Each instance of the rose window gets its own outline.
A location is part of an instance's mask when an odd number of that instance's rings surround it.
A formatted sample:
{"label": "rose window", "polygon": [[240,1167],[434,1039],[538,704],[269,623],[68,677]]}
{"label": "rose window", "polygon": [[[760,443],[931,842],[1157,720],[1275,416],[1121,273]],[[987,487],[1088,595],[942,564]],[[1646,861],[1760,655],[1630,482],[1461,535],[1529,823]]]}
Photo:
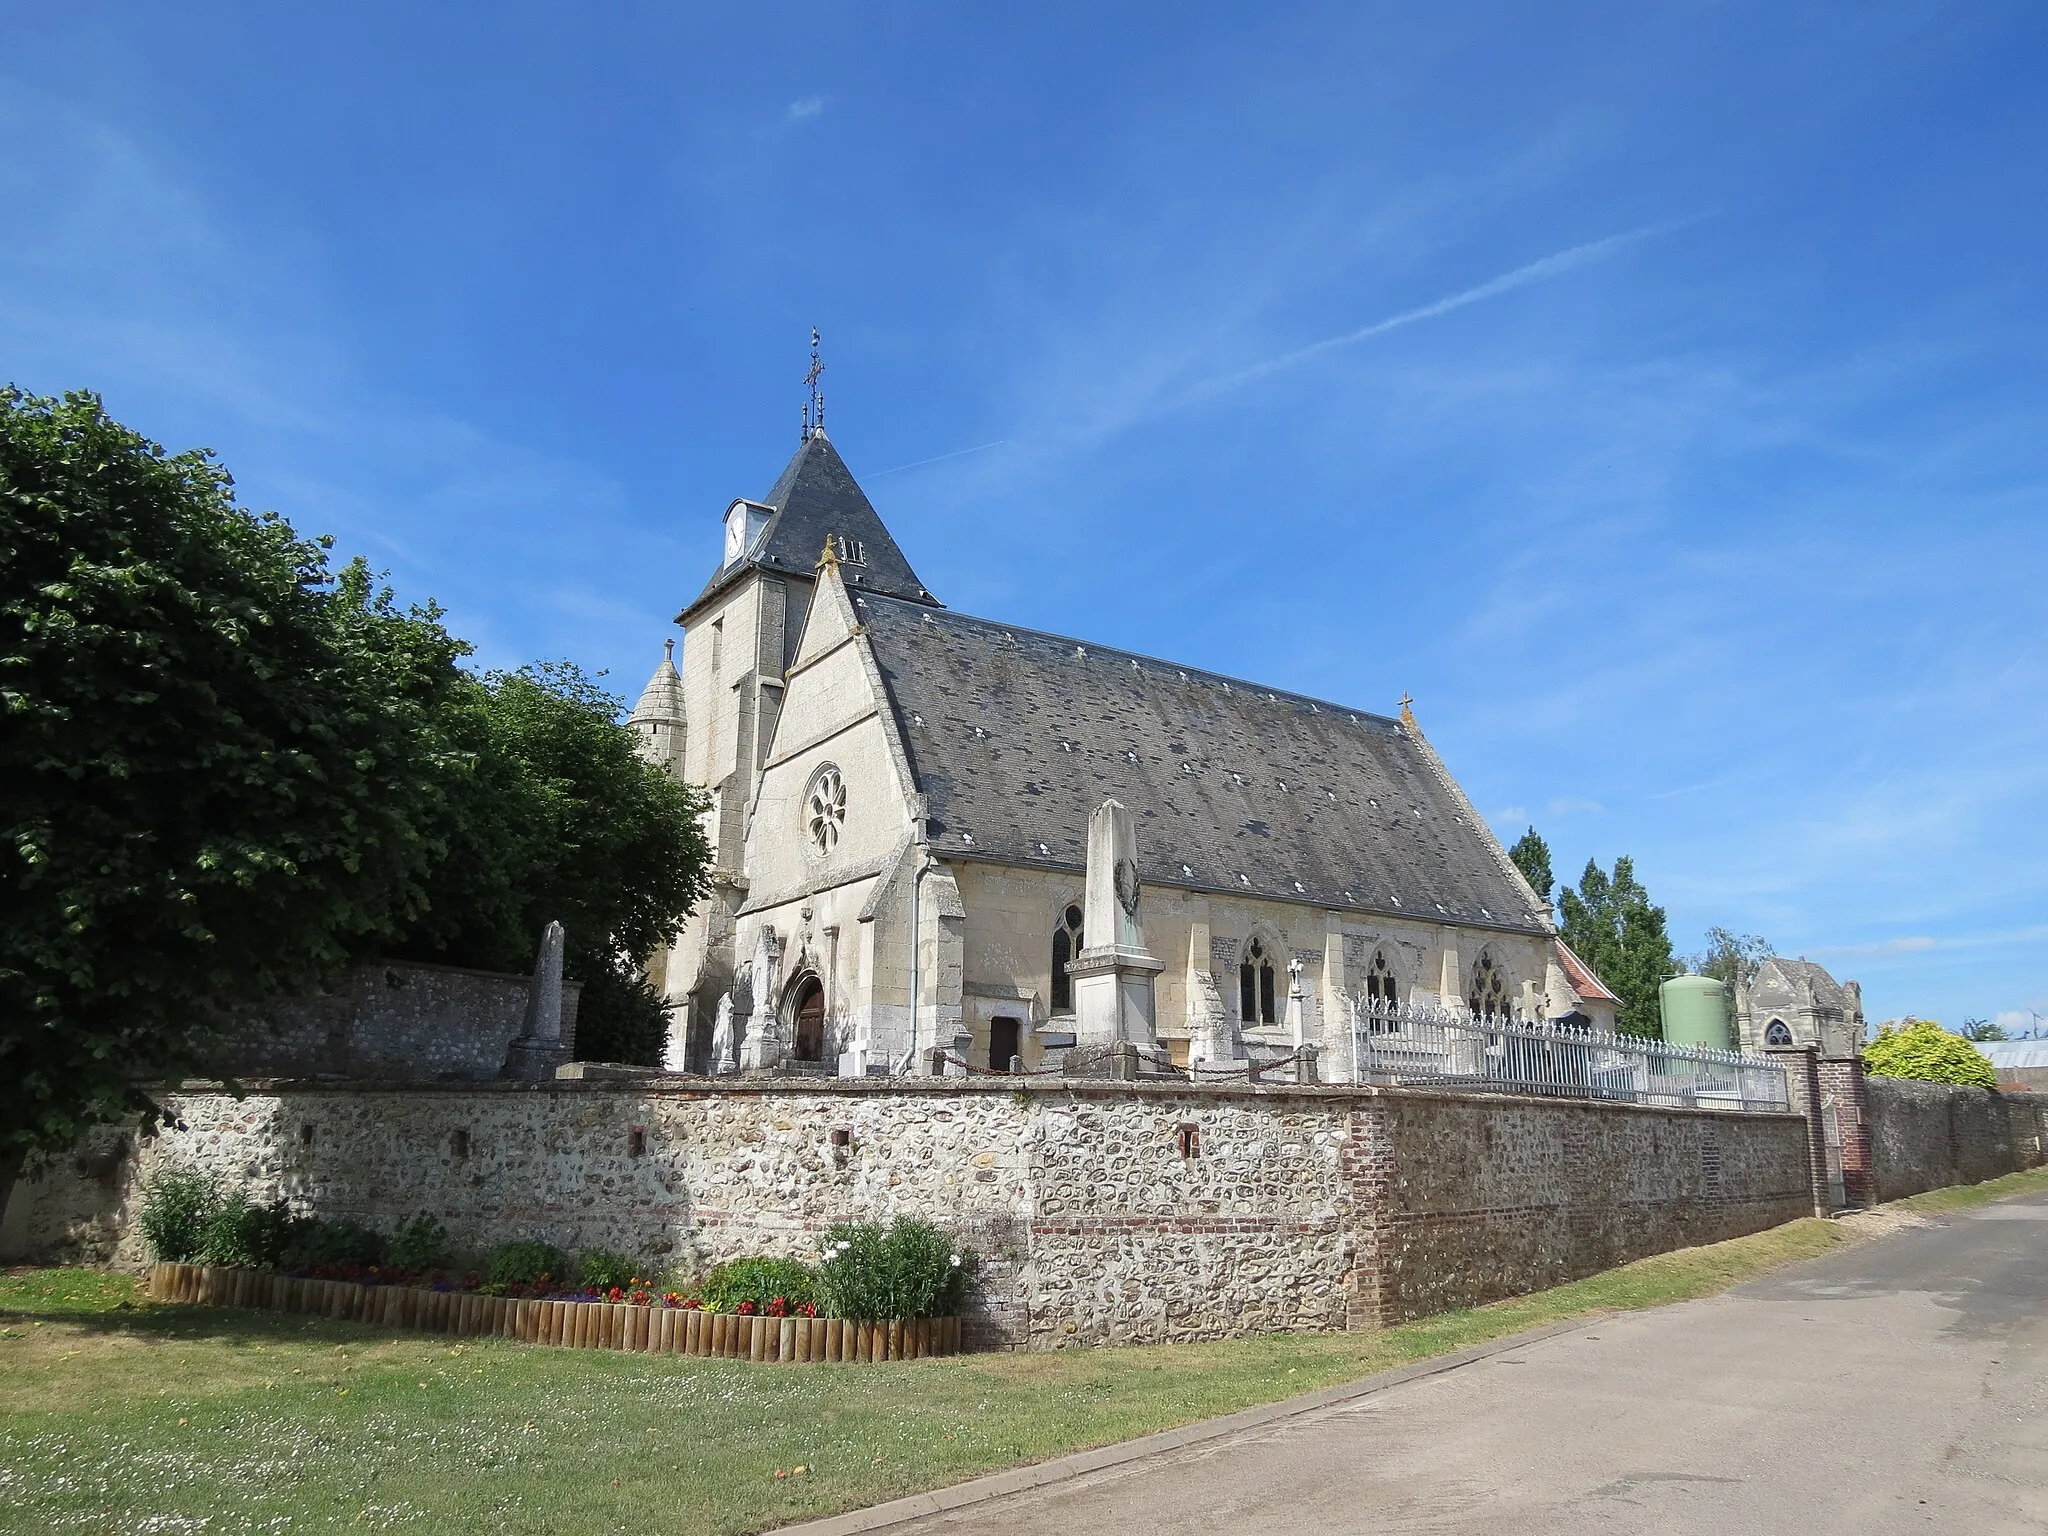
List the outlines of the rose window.
{"label": "rose window", "polygon": [[808,835],[817,854],[827,855],[833,852],[842,834],[846,815],[846,792],[842,776],[836,767],[826,766],[815,775],[806,797],[805,812]]}

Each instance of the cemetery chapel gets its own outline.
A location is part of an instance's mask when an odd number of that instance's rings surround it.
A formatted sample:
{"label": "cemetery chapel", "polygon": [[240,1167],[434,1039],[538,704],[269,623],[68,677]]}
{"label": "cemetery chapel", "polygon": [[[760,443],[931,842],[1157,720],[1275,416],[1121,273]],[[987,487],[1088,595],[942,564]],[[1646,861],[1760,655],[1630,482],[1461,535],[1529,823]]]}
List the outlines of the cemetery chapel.
{"label": "cemetery chapel", "polygon": [[[1277,1060],[1307,1044],[1321,1049],[1325,1076],[1348,1076],[1354,1020],[1392,1004],[1613,1027],[1615,999],[1557,939],[1552,918],[1422,734],[1405,699],[1397,719],[1091,643],[953,613],[925,586],[814,417],[766,495],[729,504],[720,565],[680,613],[682,664],[663,659],[630,718],[648,758],[709,792],[714,886],[672,948],[648,961],[648,977],[670,1003],[670,1070],[864,1074],[936,1071],[932,1049],[980,1070],[1047,1071],[1089,1046],[1135,1044],[1161,1067]],[[1099,820],[1124,917],[1115,933],[1089,931],[1090,820]],[[1130,991],[1108,1039],[1092,1038],[1087,997],[1104,975]]]}

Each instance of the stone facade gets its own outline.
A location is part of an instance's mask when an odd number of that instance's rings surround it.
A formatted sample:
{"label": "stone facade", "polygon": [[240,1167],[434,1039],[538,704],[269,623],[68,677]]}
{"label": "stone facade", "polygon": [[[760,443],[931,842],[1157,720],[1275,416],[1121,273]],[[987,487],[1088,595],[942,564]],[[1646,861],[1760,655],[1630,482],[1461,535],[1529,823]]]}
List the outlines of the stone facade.
{"label": "stone facade", "polygon": [[611,1248],[694,1268],[752,1252],[813,1257],[821,1232],[835,1221],[922,1214],[958,1232],[982,1257],[968,1336],[981,1345],[1040,1348],[1380,1325],[1548,1285],[1653,1252],[1765,1228],[1808,1209],[1800,1119],[1400,1090],[932,1081],[703,1088],[584,1082],[433,1088],[260,1087],[243,1100],[205,1091],[171,1096],[181,1127],[103,1154],[104,1166],[49,1161],[23,1180],[5,1224],[8,1253],[109,1250],[133,1266],[145,1257],[126,1216],[141,1185],[159,1167],[195,1168],[253,1193],[385,1228],[424,1208],[475,1250],[528,1235],[576,1249]]}

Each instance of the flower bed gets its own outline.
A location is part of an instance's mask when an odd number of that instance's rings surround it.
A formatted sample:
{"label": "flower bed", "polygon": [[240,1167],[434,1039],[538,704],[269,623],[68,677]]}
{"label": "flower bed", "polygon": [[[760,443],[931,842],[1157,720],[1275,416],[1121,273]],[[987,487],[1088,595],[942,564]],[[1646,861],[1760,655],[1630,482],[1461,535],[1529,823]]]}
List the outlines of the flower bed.
{"label": "flower bed", "polygon": [[487,1295],[477,1291],[298,1277],[267,1270],[186,1263],[157,1263],[151,1271],[149,1293],[154,1300],[176,1304],[263,1308],[459,1336],[494,1336],[559,1347],[598,1348],[775,1363],[870,1362],[958,1354],[962,1345],[957,1315],[871,1323],[838,1318],[716,1312],[685,1306],[602,1300],[559,1300]]}

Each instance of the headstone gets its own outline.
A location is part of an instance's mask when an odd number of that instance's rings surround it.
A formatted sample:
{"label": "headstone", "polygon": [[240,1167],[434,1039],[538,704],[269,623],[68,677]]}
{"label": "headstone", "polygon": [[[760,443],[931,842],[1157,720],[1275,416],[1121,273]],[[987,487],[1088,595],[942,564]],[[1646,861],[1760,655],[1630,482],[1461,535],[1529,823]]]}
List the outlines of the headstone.
{"label": "headstone", "polygon": [[525,1022],[521,1035],[512,1043],[502,1075],[516,1080],[534,1082],[552,1080],[558,1067],[567,1061],[570,1053],[561,1036],[563,997],[562,967],[565,935],[561,923],[552,921],[544,929],[530,987]]}
{"label": "headstone", "polygon": [[1115,800],[1107,800],[1090,819],[1084,904],[1083,947],[1069,966],[1075,1012],[1076,1057],[1083,1063],[1099,1061],[1108,1049],[1131,1045],[1149,1060],[1158,1060],[1154,982],[1165,966],[1145,949],[1141,911],[1142,889],[1138,874],[1134,831],[1128,810]]}

